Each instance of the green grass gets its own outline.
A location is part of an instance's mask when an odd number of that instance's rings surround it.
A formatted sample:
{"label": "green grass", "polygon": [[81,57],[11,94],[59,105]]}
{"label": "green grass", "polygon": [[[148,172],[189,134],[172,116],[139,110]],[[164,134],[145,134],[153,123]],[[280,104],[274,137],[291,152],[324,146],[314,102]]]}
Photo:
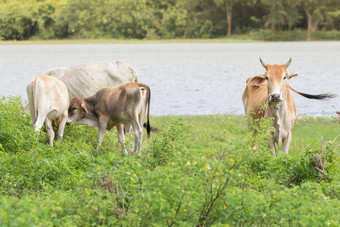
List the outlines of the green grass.
{"label": "green grass", "polygon": [[[60,143],[56,141],[54,147],[49,147],[47,136],[43,130],[38,136],[33,131],[29,115],[24,113],[20,98],[12,97],[3,97],[0,102],[0,226],[198,226],[259,226],[263,225],[304,226],[338,226],[340,222],[340,174],[338,141],[333,141],[340,133],[340,126],[334,117],[298,117],[295,127],[289,156],[281,153],[274,159],[266,149],[268,121],[261,123],[262,128],[256,137],[249,131],[246,117],[230,115],[178,116],[151,116],[151,125],[159,130],[151,134],[151,139],[144,138],[141,155],[130,154],[126,156],[121,153],[115,131],[106,132],[101,150],[95,151],[98,129],[74,124],[68,125],[65,130],[64,140]],[[315,169],[318,155],[322,151],[324,175]],[[129,136],[126,145],[133,150],[133,136]]]}

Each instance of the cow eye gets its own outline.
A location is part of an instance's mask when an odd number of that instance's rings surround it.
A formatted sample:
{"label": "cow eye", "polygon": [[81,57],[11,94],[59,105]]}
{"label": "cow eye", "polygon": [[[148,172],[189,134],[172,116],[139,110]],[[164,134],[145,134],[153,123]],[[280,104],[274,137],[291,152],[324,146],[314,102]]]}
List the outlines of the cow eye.
{"label": "cow eye", "polygon": [[287,79],[287,75],[286,74],[283,78],[284,80]]}

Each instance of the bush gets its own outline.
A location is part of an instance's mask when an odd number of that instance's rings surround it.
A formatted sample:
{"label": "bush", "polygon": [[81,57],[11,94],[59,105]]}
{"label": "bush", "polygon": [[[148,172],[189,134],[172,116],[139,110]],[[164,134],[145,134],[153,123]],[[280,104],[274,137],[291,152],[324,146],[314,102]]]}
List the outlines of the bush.
{"label": "bush", "polygon": [[[247,118],[243,116],[209,115],[210,116],[152,117],[153,125],[158,128],[158,132],[152,133],[148,142],[144,137],[141,155],[122,155],[115,132],[107,132],[102,146],[99,151],[95,151],[98,129],[74,124],[66,125],[63,142],[55,142],[54,148],[49,146],[46,132],[42,129],[39,135],[34,132],[29,114],[25,113],[18,97],[3,97],[0,102],[0,226],[111,226],[115,225],[132,226],[176,226],[212,226],[237,225],[254,226],[268,225],[299,226],[336,226],[340,224],[339,211],[340,204],[339,143],[336,139],[328,139],[323,141],[315,135],[301,134],[293,138],[290,155],[279,153],[275,159],[266,148],[271,129],[271,119],[264,119],[253,125],[257,132],[254,136],[247,126]],[[296,125],[296,129],[313,131],[335,127],[336,118],[323,118],[318,120],[310,119]],[[338,134],[338,130],[328,129],[328,135],[333,138]]]}

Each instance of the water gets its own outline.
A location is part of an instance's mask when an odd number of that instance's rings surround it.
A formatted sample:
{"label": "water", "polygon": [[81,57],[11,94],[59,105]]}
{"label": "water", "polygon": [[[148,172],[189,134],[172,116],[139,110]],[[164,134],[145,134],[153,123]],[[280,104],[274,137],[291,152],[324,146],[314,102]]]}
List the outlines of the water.
{"label": "water", "polygon": [[[241,96],[245,86],[245,82],[248,77],[263,73],[264,69],[257,58],[261,57],[267,63],[272,64],[276,63],[281,64],[287,62],[290,56],[293,60],[289,69],[300,74],[289,81],[290,85],[297,90],[312,94],[331,92],[340,94],[340,42],[303,42],[239,43],[182,43],[160,44],[107,44],[23,45],[0,45],[0,96],[19,95],[27,101],[26,85],[37,75],[49,68],[73,66],[90,62],[99,62],[115,60],[121,60],[133,66],[138,73],[140,82],[148,84],[152,88],[151,115],[183,115],[206,114],[244,114]],[[335,112],[330,105],[334,105],[340,111],[340,97],[327,101],[309,100],[298,95],[294,94],[298,115],[315,116],[336,116]]]}

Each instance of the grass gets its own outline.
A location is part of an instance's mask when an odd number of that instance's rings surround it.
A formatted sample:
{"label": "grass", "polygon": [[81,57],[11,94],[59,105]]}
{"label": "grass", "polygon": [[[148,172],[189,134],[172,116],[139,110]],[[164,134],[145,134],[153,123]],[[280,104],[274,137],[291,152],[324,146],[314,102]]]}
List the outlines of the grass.
{"label": "grass", "polygon": [[[163,116],[151,116],[151,125],[159,130],[151,134],[151,139],[143,138],[142,155],[122,155],[115,131],[106,132],[102,146],[99,151],[95,151],[98,129],[74,124],[66,126],[63,142],[56,142],[54,147],[49,147],[47,136],[43,130],[38,136],[33,131],[30,118],[23,110],[20,97],[3,97],[0,102],[0,226],[176,226],[218,226],[231,225],[262,226],[260,225],[336,226],[340,225],[340,174],[338,141],[333,141],[340,133],[340,126],[334,117],[298,117],[295,127],[289,156],[281,153],[275,159],[266,149],[266,126],[255,138],[248,129],[247,118],[241,115]],[[128,135],[126,144],[132,151],[134,138]],[[315,167],[324,167],[325,173],[321,174]],[[315,163],[321,152],[321,166]]]}

